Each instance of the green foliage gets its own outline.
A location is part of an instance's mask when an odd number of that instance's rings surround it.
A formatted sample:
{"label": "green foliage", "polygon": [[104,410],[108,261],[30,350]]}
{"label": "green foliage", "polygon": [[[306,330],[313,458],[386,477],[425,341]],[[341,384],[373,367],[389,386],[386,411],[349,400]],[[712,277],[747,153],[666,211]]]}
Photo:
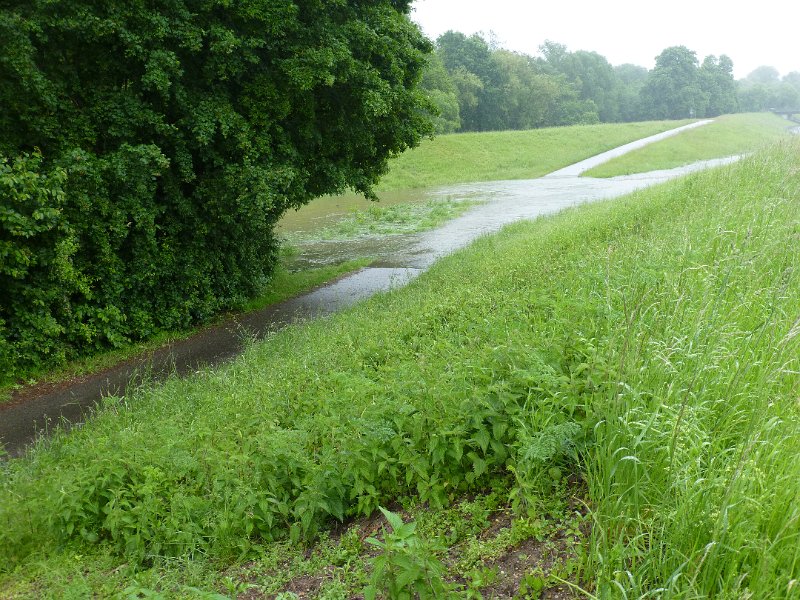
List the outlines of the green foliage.
{"label": "green foliage", "polygon": [[704,59],[699,71],[700,85],[707,99],[707,104],[704,116],[711,117],[737,112],[739,108],[735,82],[733,76],[733,62],[728,56],[722,55],[718,58],[712,55]]}
{"label": "green foliage", "polygon": [[71,357],[207,319],[221,309],[235,306],[258,290],[269,277],[277,258],[273,226],[285,209],[298,206],[317,196],[352,188],[369,196],[390,157],[417,143],[431,128],[423,109],[430,106],[415,87],[431,46],[406,16],[410,3],[384,0],[367,4],[288,3],[277,0],[191,5],[183,0],[163,0],[152,6],[126,2],[15,0],[0,10],[0,193],[2,197],[0,293],[0,365],[3,379],[14,377],[34,366],[56,364]]}
{"label": "green foliage", "polygon": [[430,100],[435,106],[437,110],[433,118],[436,133],[440,134],[451,133],[459,129],[461,125],[459,108],[458,89],[454,81],[449,75],[437,53],[432,53],[429,58],[420,83],[420,88],[426,92]]}
{"label": "green foliage", "polygon": [[510,129],[528,129],[538,127],[581,123],[586,124],[598,122],[596,107],[592,101],[581,98],[581,91],[561,72],[546,69],[530,56],[513,53],[492,47],[479,35],[466,36],[458,32],[448,31],[437,39],[436,53],[449,74],[456,89],[463,131],[480,131]]}
{"label": "green foliage", "polygon": [[379,506],[392,529],[391,533],[384,530],[383,540],[368,537],[367,542],[379,549],[380,553],[371,559],[372,573],[369,585],[364,590],[365,600],[375,600],[379,593],[384,598],[402,600],[440,598],[445,597],[449,587],[442,578],[444,567],[422,540],[416,533],[416,526],[415,522],[403,523],[400,516]]}
{"label": "green foliage", "polygon": [[656,59],[656,63],[641,91],[642,101],[646,114],[652,115],[656,118],[666,118],[670,119],[699,117],[704,116],[708,100],[700,87],[697,54],[684,46],[673,46],[662,51]]}
{"label": "green foliage", "polygon": [[773,67],[761,66],[756,69],[745,78],[738,82],[738,94],[742,111],[766,111],[776,109],[783,109],[794,110],[800,107],[800,72],[791,72],[782,79],[779,78],[779,73]]}
{"label": "green foliage", "polygon": [[[371,513],[376,507],[411,496],[435,510],[459,497],[488,489],[507,490],[512,469],[521,474],[523,448],[540,480],[539,496],[563,498],[566,484],[585,488],[587,517],[574,528],[592,524],[592,547],[583,576],[598,597],[793,597],[800,528],[797,389],[800,370],[800,255],[796,251],[800,181],[797,143],[787,143],[739,163],[617,200],[595,204],[530,223],[519,223],[443,260],[405,289],[373,299],[342,315],[280,332],[226,368],[140,392],[123,406],[111,401],[84,427],[57,436],[25,458],[2,463],[0,484],[0,567],[9,579],[46,571],[51,561],[73,561],[71,574],[91,571],[98,555],[104,575],[124,563],[133,575],[202,557],[219,570],[242,556],[257,555],[256,544],[285,547],[343,518]],[[529,515],[500,534],[464,549],[464,574],[480,567],[481,557],[547,532],[547,518]],[[443,518],[441,537],[464,540],[473,524],[455,525]],[[474,505],[463,510],[481,524],[486,511]],[[433,538],[418,516],[416,535]],[[574,566],[566,565],[553,576],[563,578]]]}

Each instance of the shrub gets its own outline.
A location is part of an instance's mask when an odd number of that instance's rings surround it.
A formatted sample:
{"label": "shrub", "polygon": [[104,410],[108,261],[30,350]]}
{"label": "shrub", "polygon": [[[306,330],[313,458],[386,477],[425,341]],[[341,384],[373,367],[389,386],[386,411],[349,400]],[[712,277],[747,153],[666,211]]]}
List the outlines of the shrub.
{"label": "shrub", "polygon": [[273,225],[287,208],[302,205],[313,197],[350,187],[369,196],[389,157],[418,142],[429,130],[422,97],[415,87],[430,45],[406,16],[410,2],[383,0],[366,3],[326,3],[261,0],[233,3],[160,0],[154,3],[12,0],[0,12],[0,164],[0,247],[3,253],[0,269],[0,359],[6,375],[17,375],[29,368],[207,318],[213,313],[241,302],[269,277],[277,257]]}

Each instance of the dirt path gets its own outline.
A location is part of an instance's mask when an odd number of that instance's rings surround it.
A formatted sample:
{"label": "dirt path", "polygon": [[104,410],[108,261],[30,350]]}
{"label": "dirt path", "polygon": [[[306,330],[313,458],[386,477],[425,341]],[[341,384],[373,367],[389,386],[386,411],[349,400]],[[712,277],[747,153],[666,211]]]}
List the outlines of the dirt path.
{"label": "dirt path", "polygon": [[[171,374],[185,375],[205,366],[217,365],[238,355],[248,338],[261,338],[293,322],[334,313],[376,293],[406,284],[440,258],[468,244],[479,236],[495,232],[508,223],[558,211],[570,206],[615,197],[701,169],[735,160],[706,161],[683,168],[605,179],[579,177],[580,172],[623,153],[686,129],[682,127],[624,146],[535,180],[500,181],[447,187],[436,191],[444,197],[477,196],[488,201],[438,229],[421,234],[397,237],[383,247],[373,265],[296,298],[241,316],[192,336],[103,371],[63,382],[34,386],[14,393],[10,402],[0,406],[0,442],[11,457],[21,455],[29,444],[61,422],[67,425],[81,422],[103,396],[123,396],[131,385],[160,380]],[[347,246],[335,249],[338,254],[347,254]]]}

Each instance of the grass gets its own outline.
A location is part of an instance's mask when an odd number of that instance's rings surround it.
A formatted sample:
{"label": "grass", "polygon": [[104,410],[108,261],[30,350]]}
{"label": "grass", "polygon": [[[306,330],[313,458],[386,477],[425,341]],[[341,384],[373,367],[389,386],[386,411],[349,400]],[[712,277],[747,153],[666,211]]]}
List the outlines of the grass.
{"label": "grass", "polygon": [[[60,368],[31,372],[23,382],[8,383],[0,387],[0,404],[10,401],[13,392],[25,386],[64,381],[86,374],[99,372],[178,340],[189,338],[202,329],[211,326],[230,317],[231,313],[220,315],[215,321],[200,326],[177,331],[162,332],[147,340],[131,344],[109,351],[72,361]],[[299,271],[290,271],[280,263],[272,278],[259,295],[251,299],[240,308],[238,312],[248,312],[260,309],[298,295],[344,274],[358,270],[370,263],[369,259],[357,259],[335,265],[331,265]],[[293,252],[291,248],[285,251]]]}
{"label": "grass", "polygon": [[687,124],[690,120],[680,121],[661,121],[547,128],[533,130],[451,134],[424,141],[419,147],[406,152],[390,161],[390,168],[378,187],[378,191],[427,188],[444,185],[482,181],[535,178],[629,142]]}
{"label": "grass", "polygon": [[306,239],[321,240],[343,240],[369,236],[381,236],[416,233],[433,229],[440,226],[447,221],[459,216],[481,202],[467,199],[443,199],[424,202],[406,202],[386,205],[372,204],[367,207],[352,210],[339,220],[328,226],[309,232],[295,233],[289,232],[284,235],[291,243],[300,243]]}
{"label": "grass", "polygon": [[788,122],[772,113],[746,113],[719,117],[711,124],[684,132],[675,136],[624,155],[587,171],[583,176],[596,177],[609,177],[678,167],[702,160],[731,156],[751,152],[759,147],[773,142],[789,135],[787,131]]}
{"label": "grass", "polygon": [[[139,392],[121,405],[111,399],[86,426],[43,443],[29,457],[4,463],[0,483],[0,595],[19,597],[112,596],[215,597],[297,590],[300,582],[322,578],[317,597],[346,598],[362,588],[385,550],[365,548],[363,534],[378,506],[398,501],[416,522],[424,555],[463,577],[449,580],[455,597],[475,597],[468,581],[492,580],[493,560],[527,540],[555,543],[574,528],[577,547],[559,567],[522,561],[517,591],[559,583],[601,598],[799,598],[800,539],[800,277],[800,146],[783,144],[737,164],[619,199],[509,227],[442,261],[404,289],[384,294],[334,317],[279,332],[228,366]],[[485,527],[485,515],[501,506],[513,512],[518,524],[505,534]],[[585,502],[589,519],[575,517],[569,498]],[[481,507],[462,508],[489,490],[495,499]],[[350,524],[343,535],[328,529],[341,518]]]}
{"label": "grass", "polygon": [[[543,129],[531,131],[449,135],[426,141],[422,147],[406,153],[392,161],[392,170],[383,180],[380,190],[427,187],[436,184],[475,181],[483,179],[534,177],[577,160],[637,138],[678,126],[685,122],[662,121],[654,122]],[[420,231],[434,227],[466,210],[470,203],[446,201],[441,203],[428,202],[418,206],[409,202],[397,207],[374,206],[357,212],[325,230],[320,234],[339,239],[357,236]],[[177,339],[181,339],[195,333],[197,328],[185,331],[163,332],[148,340],[71,362],[58,369],[36,370],[27,374],[22,382],[3,382],[0,386],[0,403],[8,401],[15,389],[41,381],[52,382],[102,370]],[[341,268],[333,271],[318,271],[305,275],[278,271],[265,294],[249,301],[243,310],[253,310],[302,292],[344,272]],[[351,270],[366,263],[362,261],[342,268]]]}

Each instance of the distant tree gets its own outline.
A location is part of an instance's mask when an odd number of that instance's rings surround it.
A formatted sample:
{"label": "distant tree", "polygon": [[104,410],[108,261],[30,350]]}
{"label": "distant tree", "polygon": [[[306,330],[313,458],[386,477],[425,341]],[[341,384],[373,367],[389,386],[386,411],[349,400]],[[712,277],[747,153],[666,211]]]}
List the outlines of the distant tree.
{"label": "distant tree", "polygon": [[[458,67],[450,75],[455,87],[457,91],[457,98],[460,110],[460,113],[467,113],[474,114],[480,101],[481,96],[484,86],[483,81],[476,75],[467,70],[465,67]],[[462,128],[468,128],[464,124],[462,119]]]}
{"label": "distant tree", "polygon": [[436,108],[435,114],[430,115],[437,133],[450,133],[456,131],[460,128],[459,90],[444,65],[438,53],[431,53],[421,79],[420,87],[426,94]]}
{"label": "distant tree", "polygon": [[502,122],[498,117],[497,102],[502,76],[496,63],[492,58],[492,52],[487,42],[478,35],[467,36],[460,32],[448,31],[440,36],[436,42],[437,52],[459,91],[459,106],[462,129],[472,131],[502,129]]}
{"label": "distant tree", "polygon": [[544,122],[548,107],[548,102],[543,88],[540,84],[539,75],[533,66],[531,57],[503,50],[493,52],[493,58],[503,75],[503,83],[499,99],[503,123],[505,127],[512,129],[527,129],[539,126]]}
{"label": "distant tree", "polygon": [[707,99],[707,104],[705,116],[715,116],[737,112],[738,104],[736,90],[736,83],[733,76],[733,62],[727,55],[721,55],[718,60],[716,56],[710,55],[705,58],[699,70],[699,84]]}
{"label": "distant tree", "polygon": [[565,46],[551,41],[546,41],[540,48],[546,66],[554,72],[563,74],[570,83],[575,87],[581,100],[594,102],[599,120],[606,122],[620,120],[619,98],[622,91],[622,86],[614,69],[604,57],[594,52],[581,51],[569,52]]}
{"label": "distant tree", "polygon": [[780,80],[779,72],[774,67],[764,65],[758,67],[750,73],[749,73],[745,79],[745,83],[754,84],[760,84],[769,86],[778,84]]}
{"label": "distant tree", "polygon": [[530,56],[501,50],[494,53],[492,58],[497,61],[504,76],[500,99],[505,125],[510,128],[521,129],[586,122],[594,122],[597,118],[595,106],[581,100],[577,90],[562,74],[542,71],[535,59]]}
{"label": "distant tree", "polygon": [[641,91],[643,107],[649,117],[675,119],[704,115],[707,104],[707,96],[700,87],[697,54],[684,46],[674,46],[666,49],[656,57],[656,63]]}
{"label": "distant tree", "polygon": [[799,91],[800,91],[800,72],[796,71],[793,71],[784,76],[782,81],[785,83],[790,85]]}
{"label": "distant tree", "polygon": [[614,67],[616,73],[620,84],[618,95],[619,116],[620,120],[628,122],[637,120],[644,118],[641,103],[640,92],[648,77],[648,70],[643,67],[631,64],[623,64]]}
{"label": "distant tree", "polygon": [[800,108],[800,90],[787,82],[782,82],[775,86],[772,91],[771,104],[769,108],[781,110],[787,109],[791,110]]}
{"label": "distant tree", "polygon": [[756,112],[765,111],[774,107],[774,98],[773,87],[758,83],[756,84],[739,81],[737,91],[738,102],[740,111],[745,112]]}

